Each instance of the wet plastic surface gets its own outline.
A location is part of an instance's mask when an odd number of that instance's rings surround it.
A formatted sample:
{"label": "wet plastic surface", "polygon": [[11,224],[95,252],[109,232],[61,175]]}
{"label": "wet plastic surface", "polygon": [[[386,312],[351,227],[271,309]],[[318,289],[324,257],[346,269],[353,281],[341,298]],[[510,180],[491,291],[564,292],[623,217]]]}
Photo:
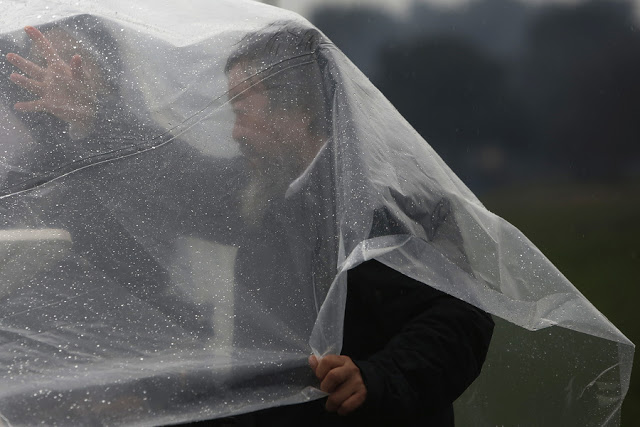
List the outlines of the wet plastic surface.
{"label": "wet plastic surface", "polygon": [[[307,363],[307,355],[340,352],[347,269],[373,258],[407,275],[492,313],[499,322],[483,374],[456,403],[457,417],[485,425],[530,423],[534,425],[617,425],[630,375],[634,346],[571,285],[524,235],[502,219],[490,213],[359,71],[332,44],[296,15],[251,2],[134,3],[13,2],[0,20],[2,54],[12,52],[81,82],[82,93],[74,92],[70,82],[54,107],[22,112],[14,104],[39,98],[7,77],[19,69],[4,60],[0,122],[4,136],[0,165],[1,259],[0,282],[0,413],[7,424],[164,424],[219,417],[322,397]],[[24,33],[23,25],[35,25],[50,42],[49,47]],[[75,54],[82,57],[81,73],[67,68]],[[263,41],[264,51],[249,50]]]}

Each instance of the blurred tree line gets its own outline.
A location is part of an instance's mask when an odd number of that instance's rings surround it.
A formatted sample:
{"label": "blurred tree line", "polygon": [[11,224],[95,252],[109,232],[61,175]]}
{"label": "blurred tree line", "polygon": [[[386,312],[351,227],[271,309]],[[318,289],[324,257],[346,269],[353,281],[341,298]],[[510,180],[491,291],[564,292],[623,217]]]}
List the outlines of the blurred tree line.
{"label": "blurred tree line", "polygon": [[473,190],[483,191],[517,180],[534,181],[559,177],[584,181],[617,182],[640,177],[640,121],[633,117],[640,113],[640,39],[631,3],[619,0],[593,0],[575,5],[553,4],[533,6],[511,0],[483,0],[455,9],[440,9],[424,3],[415,3],[407,17],[400,18],[375,9],[334,7],[317,9],[310,20],[323,31],[360,67],[401,113]]}
{"label": "blurred tree line", "polygon": [[[640,31],[631,0],[590,0],[560,4],[511,0],[478,0],[456,8],[440,8],[416,1],[407,15],[397,17],[373,8],[318,8],[310,20],[322,30],[347,54],[482,200],[487,207],[519,227],[580,290],[634,342],[640,342],[637,302],[640,296],[638,252],[640,201],[640,122],[635,116],[640,115]],[[633,378],[622,412],[624,425],[640,425],[640,388]],[[640,360],[636,355],[633,373],[640,373]]]}

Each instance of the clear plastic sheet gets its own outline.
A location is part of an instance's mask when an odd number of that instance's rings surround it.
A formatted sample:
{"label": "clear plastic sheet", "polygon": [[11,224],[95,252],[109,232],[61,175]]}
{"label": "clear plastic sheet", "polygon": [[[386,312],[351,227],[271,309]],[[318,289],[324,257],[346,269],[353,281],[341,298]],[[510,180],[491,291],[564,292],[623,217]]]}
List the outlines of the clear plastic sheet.
{"label": "clear plastic sheet", "polygon": [[[222,417],[322,397],[307,362],[308,355],[340,352],[347,270],[370,258],[494,314],[497,325],[484,372],[456,403],[456,418],[464,425],[617,425],[630,377],[634,346],[571,285],[523,234],[485,209],[480,202],[345,56],[306,21],[291,13],[248,1],[131,2],[5,1],[0,23],[0,51],[16,53],[44,66],[51,58],[25,34],[24,25],[37,26],[65,64],[81,54],[84,84],[89,88],[90,118],[64,120],[48,112],[19,112],[13,105],[38,98],[7,78],[18,70],[6,60],[1,61],[0,151],[0,425],[163,424]],[[233,64],[255,41],[267,40],[251,64]],[[372,235],[372,230],[393,223],[395,232]],[[285,49],[288,32],[305,41]],[[279,104],[277,109],[262,99],[257,88]]]}

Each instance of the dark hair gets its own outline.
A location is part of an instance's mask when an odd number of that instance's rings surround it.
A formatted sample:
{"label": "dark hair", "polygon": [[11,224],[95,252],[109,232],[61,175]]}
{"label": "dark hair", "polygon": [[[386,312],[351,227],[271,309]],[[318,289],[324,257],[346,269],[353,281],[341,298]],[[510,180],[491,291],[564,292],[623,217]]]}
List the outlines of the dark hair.
{"label": "dark hair", "polygon": [[314,28],[303,27],[296,22],[276,22],[257,32],[249,34],[242,38],[237,49],[228,59],[225,68],[226,75],[234,68],[239,66],[246,70],[250,79],[255,79],[255,84],[260,84],[266,93],[272,108],[281,110],[308,112],[310,120],[309,131],[317,135],[329,134],[331,122],[330,118],[331,94],[326,67],[328,62],[321,45],[327,42],[324,36]]}

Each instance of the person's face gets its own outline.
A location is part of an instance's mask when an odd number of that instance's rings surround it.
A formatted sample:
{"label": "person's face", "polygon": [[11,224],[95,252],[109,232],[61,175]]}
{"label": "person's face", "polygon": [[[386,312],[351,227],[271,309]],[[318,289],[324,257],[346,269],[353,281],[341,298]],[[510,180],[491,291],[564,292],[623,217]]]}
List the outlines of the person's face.
{"label": "person's face", "polygon": [[242,152],[254,167],[263,168],[283,158],[287,153],[285,152],[287,144],[284,128],[287,124],[270,107],[269,100],[262,84],[258,83],[253,85],[253,80],[245,81],[249,75],[240,64],[229,71],[229,97],[235,116],[235,121],[232,134],[233,138],[240,146]]}

